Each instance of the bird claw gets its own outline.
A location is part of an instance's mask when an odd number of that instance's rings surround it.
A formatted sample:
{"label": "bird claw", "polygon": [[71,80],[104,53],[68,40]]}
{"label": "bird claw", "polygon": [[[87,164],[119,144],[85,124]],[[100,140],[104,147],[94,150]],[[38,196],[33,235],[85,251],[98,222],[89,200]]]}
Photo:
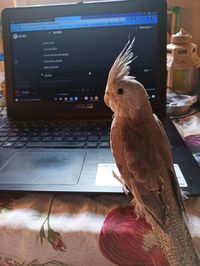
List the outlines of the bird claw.
{"label": "bird claw", "polygon": [[122,184],[123,184],[123,180],[122,177],[117,175],[114,171],[115,170],[112,170],[112,174],[114,178],[115,178]]}
{"label": "bird claw", "polygon": [[130,192],[127,188],[126,184],[124,183],[122,186],[123,192],[128,196]]}
{"label": "bird claw", "polygon": [[187,200],[189,195],[189,192],[181,190],[181,195],[183,200]]}
{"label": "bird claw", "polygon": [[128,195],[130,191],[128,189],[125,182],[122,177],[117,175],[113,170],[112,173],[113,177],[117,179],[122,185],[122,189],[125,194]]}

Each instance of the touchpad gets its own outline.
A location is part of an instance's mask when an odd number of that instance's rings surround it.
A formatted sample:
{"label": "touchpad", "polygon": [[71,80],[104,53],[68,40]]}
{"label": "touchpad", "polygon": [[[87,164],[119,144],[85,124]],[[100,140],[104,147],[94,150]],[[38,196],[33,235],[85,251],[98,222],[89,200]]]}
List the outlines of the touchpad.
{"label": "touchpad", "polygon": [[78,182],[86,153],[87,152],[81,151],[70,150],[72,151],[40,151],[42,152],[34,151],[29,152],[27,151],[16,152],[12,157],[0,170],[1,176],[0,180],[0,184],[43,184],[47,185],[56,184],[73,185],[78,183]]}

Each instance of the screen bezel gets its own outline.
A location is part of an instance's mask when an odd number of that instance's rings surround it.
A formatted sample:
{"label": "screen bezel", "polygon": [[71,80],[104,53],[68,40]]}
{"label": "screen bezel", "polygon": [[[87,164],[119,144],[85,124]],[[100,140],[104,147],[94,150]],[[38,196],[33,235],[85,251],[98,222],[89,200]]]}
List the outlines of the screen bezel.
{"label": "screen bezel", "polygon": [[3,36],[4,46],[5,66],[6,88],[7,112],[9,117],[14,118],[52,117],[57,118],[57,117],[68,118],[100,118],[104,117],[106,118],[111,117],[112,113],[107,107],[97,111],[84,109],[75,109],[71,112],[72,109],[67,107],[66,103],[56,102],[29,102],[15,103],[13,98],[12,61],[11,53],[12,53],[10,33],[10,21],[15,20],[21,17],[25,19],[30,17],[39,18],[44,17],[45,19],[46,14],[61,16],[64,15],[88,15],[97,13],[122,12],[135,12],[156,11],[158,14],[158,43],[157,48],[158,48],[156,60],[157,66],[157,74],[156,78],[157,84],[156,93],[156,98],[151,101],[153,111],[157,114],[165,114],[166,110],[166,29],[166,25],[167,9],[165,0],[159,1],[154,0],[150,1],[146,0],[129,0],[125,1],[101,2],[93,2],[61,5],[41,6],[10,8],[4,9],[2,13]]}

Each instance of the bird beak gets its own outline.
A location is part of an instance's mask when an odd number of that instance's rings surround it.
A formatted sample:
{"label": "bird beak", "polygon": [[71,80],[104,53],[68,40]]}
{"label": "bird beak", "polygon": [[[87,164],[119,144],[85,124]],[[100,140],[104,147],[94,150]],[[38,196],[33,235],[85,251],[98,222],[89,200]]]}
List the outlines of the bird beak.
{"label": "bird beak", "polygon": [[104,101],[107,106],[110,107],[109,104],[109,94],[106,90],[104,96]]}

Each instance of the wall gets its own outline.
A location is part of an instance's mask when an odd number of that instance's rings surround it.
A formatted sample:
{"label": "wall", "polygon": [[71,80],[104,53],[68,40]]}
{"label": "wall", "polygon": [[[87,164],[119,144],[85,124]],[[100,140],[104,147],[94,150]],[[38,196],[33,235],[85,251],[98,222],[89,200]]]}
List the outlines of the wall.
{"label": "wall", "polygon": [[193,38],[193,42],[197,43],[198,47],[199,54],[200,56],[200,28],[199,30],[200,24],[200,12],[199,14],[200,8],[200,0],[168,0],[168,6],[179,6],[181,7],[181,11],[180,22],[181,26],[191,34]]}

